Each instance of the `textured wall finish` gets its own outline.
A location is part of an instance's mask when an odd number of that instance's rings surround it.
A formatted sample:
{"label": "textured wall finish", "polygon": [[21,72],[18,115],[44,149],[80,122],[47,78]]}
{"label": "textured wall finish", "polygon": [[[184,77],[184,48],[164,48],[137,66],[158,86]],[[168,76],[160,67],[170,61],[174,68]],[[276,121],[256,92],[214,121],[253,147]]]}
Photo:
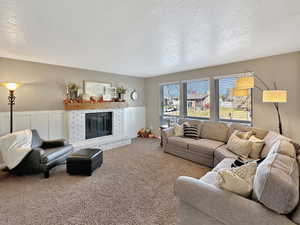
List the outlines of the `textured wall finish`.
{"label": "textured wall finish", "polygon": [[[0,58],[0,81],[6,81],[23,82],[25,85],[16,90],[16,101],[15,110],[20,111],[45,110],[58,110],[63,109],[64,87],[64,83],[69,82],[75,82],[81,85],[83,80],[91,80],[96,81],[109,82],[115,85],[124,85],[124,87],[136,89],[139,95],[139,99],[136,101],[131,101],[127,93],[127,97],[130,106],[144,106],[144,79],[135,77],[123,76],[100,72],[56,66],[44,64],[27,62],[23,61]],[[6,88],[0,86],[0,112],[4,112],[9,110],[7,103],[7,98],[8,92]]]}
{"label": "textured wall finish", "polygon": [[142,76],[158,75],[244,60],[284,53],[300,50],[300,14],[300,0],[294,0],[149,0],[91,0],[87,1],[61,0],[0,0],[0,57],[14,58],[31,61],[89,69],[127,75]]}
{"label": "textured wall finish", "polygon": [[[272,81],[276,81],[279,89],[281,88],[288,91],[288,102],[280,105],[283,122],[283,128],[284,134],[300,142],[300,59],[300,52],[293,53],[269,57],[253,60],[206,68],[150,78],[146,79],[145,85],[146,89],[146,122],[148,127],[152,126],[158,134],[160,109],[159,84],[162,83],[206,77],[211,77],[234,74],[247,71],[253,71],[267,83],[272,85]],[[254,125],[263,128],[278,131],[278,125],[276,112],[271,104],[267,103],[262,103],[262,97],[260,92],[254,89],[254,115],[253,117]],[[213,85],[211,88],[211,100],[214,96]],[[211,115],[214,114],[215,109],[211,107]]]}

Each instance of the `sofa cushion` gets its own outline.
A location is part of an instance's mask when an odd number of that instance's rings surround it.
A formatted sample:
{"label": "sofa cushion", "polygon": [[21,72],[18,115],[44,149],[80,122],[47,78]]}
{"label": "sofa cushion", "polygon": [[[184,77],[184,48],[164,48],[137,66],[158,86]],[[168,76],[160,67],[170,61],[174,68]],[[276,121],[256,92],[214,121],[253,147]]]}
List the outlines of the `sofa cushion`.
{"label": "sofa cushion", "polygon": [[253,135],[249,138],[249,142],[250,140],[252,144],[251,150],[249,156],[249,157],[253,159],[259,159],[261,156],[261,152],[265,144],[265,142],[261,139],[258,138],[254,135]]}
{"label": "sofa cushion", "polygon": [[[297,224],[300,224],[300,204],[298,204],[298,205],[295,210],[294,210],[290,216],[291,220]],[[299,162],[300,164],[300,155],[298,155],[297,158],[298,166],[300,171]],[[300,173],[299,171],[299,175],[300,177]]]}
{"label": "sofa cushion", "polygon": [[261,153],[261,157],[266,157],[274,144],[278,141],[283,140],[281,139],[289,140],[291,140],[275,132],[271,131],[270,130],[263,140],[265,141],[265,145]]}
{"label": "sofa cushion", "polygon": [[211,171],[207,173],[202,177],[200,179],[202,182],[213,185],[217,187],[218,186],[217,179],[217,172]]}
{"label": "sofa cushion", "polygon": [[289,141],[282,139],[284,140],[279,141],[279,140],[272,146],[270,150],[269,155],[271,154],[275,154],[277,153],[282,154],[288,156],[292,158],[296,158],[296,151],[294,145]]}
{"label": "sofa cushion", "polygon": [[210,122],[204,122],[201,129],[201,138],[214,140],[224,142],[228,141],[227,140],[227,139],[229,128],[226,123],[218,122],[214,122],[208,121]]}
{"label": "sofa cushion", "polygon": [[230,125],[230,129],[228,133],[228,139],[229,139],[232,133],[237,130],[242,131],[252,131],[255,136],[260,139],[262,139],[267,135],[268,131],[262,129],[241,124],[242,123],[233,123]]}
{"label": "sofa cushion", "polygon": [[182,137],[172,136],[170,137],[168,137],[168,145],[177,145],[175,146],[181,147],[187,149],[188,147],[189,140],[190,140],[192,139]]}
{"label": "sofa cushion", "polygon": [[227,145],[224,145],[219,147],[215,150],[214,155],[214,166],[217,166],[223,159],[228,158],[237,159],[238,157],[239,156],[235,154],[227,149]]}
{"label": "sofa cushion", "polygon": [[233,133],[228,141],[227,146],[228,149],[234,153],[244,158],[248,158],[249,155],[252,149],[252,144],[249,140],[245,140],[240,138],[236,135],[236,131],[235,133]]}
{"label": "sofa cushion", "polygon": [[231,158],[226,158],[224,159],[223,159],[220,163],[215,166],[213,170],[214,172],[218,172],[221,169],[230,169],[232,164],[234,163],[235,159]]}
{"label": "sofa cushion", "polygon": [[41,162],[43,163],[47,163],[62,156],[72,152],[73,150],[73,149],[72,145],[65,145],[65,146],[53,148],[51,148],[44,150],[42,155],[41,156]]}
{"label": "sofa cushion", "polygon": [[274,154],[269,154],[267,158],[258,166],[256,174],[254,179],[253,198],[263,204],[268,208],[271,209],[280,214],[287,214],[291,212],[295,208],[298,203],[299,197],[299,173],[298,164],[295,158],[292,158],[286,155],[276,153]]}

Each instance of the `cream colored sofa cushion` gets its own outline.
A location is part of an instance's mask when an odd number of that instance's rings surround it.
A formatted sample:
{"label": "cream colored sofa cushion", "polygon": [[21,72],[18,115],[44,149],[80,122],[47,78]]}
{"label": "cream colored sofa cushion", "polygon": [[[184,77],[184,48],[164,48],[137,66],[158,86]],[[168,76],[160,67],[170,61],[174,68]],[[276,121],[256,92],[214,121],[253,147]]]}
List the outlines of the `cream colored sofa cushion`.
{"label": "cream colored sofa cushion", "polygon": [[202,124],[201,133],[201,138],[208,139],[216,140],[217,141],[226,142],[229,129],[229,128],[227,125],[227,124],[220,122],[214,122],[208,121],[210,122],[205,122]]}
{"label": "cream colored sofa cushion", "polygon": [[244,158],[248,158],[249,155],[251,151],[252,145],[252,144],[249,140],[245,140],[240,138],[237,136],[236,137],[236,133],[237,132],[233,133],[228,141],[227,146],[228,149],[234,153]]}
{"label": "cream colored sofa cushion", "polygon": [[249,139],[249,140],[252,144],[251,151],[249,155],[250,158],[255,159],[259,159],[261,155],[261,152],[265,144],[265,142],[261,139],[257,138],[256,136],[252,135]]}
{"label": "cream colored sofa cushion", "polygon": [[277,153],[272,153],[274,154],[269,154],[267,158],[258,166],[256,174],[254,179],[253,198],[258,201],[264,205],[268,208],[280,214],[286,214],[291,213],[298,203],[299,199],[299,173],[298,164],[295,158],[289,157],[289,156]]}

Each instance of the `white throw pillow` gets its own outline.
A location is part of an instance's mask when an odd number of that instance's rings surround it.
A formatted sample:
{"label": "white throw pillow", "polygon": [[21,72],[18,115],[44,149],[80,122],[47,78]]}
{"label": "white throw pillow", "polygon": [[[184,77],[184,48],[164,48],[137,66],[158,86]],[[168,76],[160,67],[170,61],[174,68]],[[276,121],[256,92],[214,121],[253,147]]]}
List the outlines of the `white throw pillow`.
{"label": "white throw pillow", "polygon": [[248,158],[249,155],[252,149],[252,142],[248,140],[246,140],[239,138],[236,134],[236,132],[234,132],[229,139],[227,144],[227,148],[234,153],[244,158]]}
{"label": "white throw pillow", "polygon": [[255,159],[259,159],[261,155],[262,150],[265,144],[266,143],[262,140],[253,135],[249,138],[249,142],[250,141],[252,142],[252,146],[251,151],[249,155],[250,158]]}
{"label": "white throw pillow", "polygon": [[253,181],[256,171],[257,167],[257,163],[255,162],[250,162],[242,166],[229,169],[222,169],[217,172],[217,183],[219,187],[223,189],[240,195],[245,197],[249,197],[253,189]]}
{"label": "white throw pillow", "polygon": [[174,127],[174,132],[175,136],[183,136],[183,125],[175,124]]}

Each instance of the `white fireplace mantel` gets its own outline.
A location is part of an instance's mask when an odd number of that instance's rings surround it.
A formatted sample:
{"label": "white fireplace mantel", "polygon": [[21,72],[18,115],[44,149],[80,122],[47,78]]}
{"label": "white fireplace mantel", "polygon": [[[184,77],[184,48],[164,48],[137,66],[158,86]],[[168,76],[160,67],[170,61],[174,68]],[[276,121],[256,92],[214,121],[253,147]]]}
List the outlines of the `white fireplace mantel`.
{"label": "white fireplace mantel", "polygon": [[[131,144],[131,139],[125,131],[125,109],[109,109],[101,110],[95,109],[97,110],[76,110],[67,112],[68,130],[68,135],[70,143],[74,145],[75,148],[90,147],[99,147],[103,149],[117,147],[121,145]],[[88,113],[96,113],[99,112],[112,112],[113,117],[112,121],[113,127],[112,131],[112,135],[105,136],[86,140],[85,137],[85,115]]]}

